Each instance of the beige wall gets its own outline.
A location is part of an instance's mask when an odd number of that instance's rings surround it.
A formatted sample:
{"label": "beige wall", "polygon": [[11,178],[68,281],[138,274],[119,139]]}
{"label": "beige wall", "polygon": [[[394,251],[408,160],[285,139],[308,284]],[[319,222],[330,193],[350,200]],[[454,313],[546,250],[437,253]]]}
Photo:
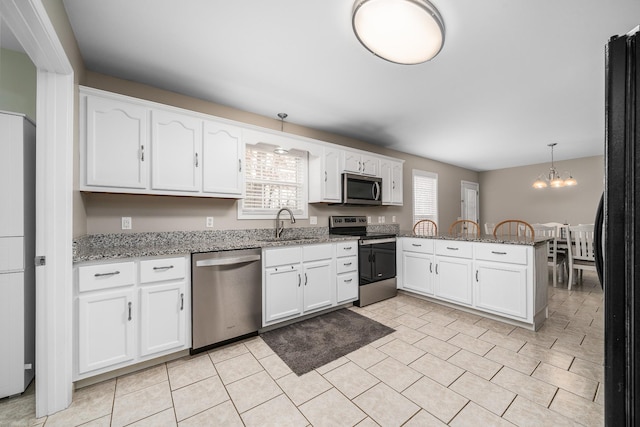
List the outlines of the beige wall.
{"label": "beige wall", "polygon": [[578,183],[576,187],[533,189],[532,184],[538,175],[547,173],[551,164],[549,163],[497,170],[480,173],[480,222],[498,222],[505,219],[521,219],[531,223],[557,222],[573,224],[586,223],[593,223],[598,203],[604,188],[604,156],[597,156],[564,161],[554,162],[558,172],[570,171]]}
{"label": "beige wall", "polygon": [[36,69],[34,65],[26,54],[6,49],[0,49],[0,110],[25,114],[31,119],[36,121]]}
{"label": "beige wall", "polygon": [[[86,212],[87,234],[115,232],[120,232],[120,217],[131,216],[133,223],[132,232],[184,230],[205,230],[205,216],[214,216],[215,229],[273,228],[273,220],[238,220],[236,200],[183,197],[151,196],[86,193],[82,197]],[[440,223],[448,225],[460,215],[460,180],[477,181],[479,175],[475,172],[376,146],[358,140],[303,127],[287,122],[285,130],[290,133],[404,159],[404,207],[339,207],[322,204],[310,204],[309,215],[318,217],[318,226],[327,226],[329,215],[371,215],[376,224],[378,216],[384,216],[387,223],[391,222],[394,216],[402,229],[410,229],[412,225],[412,208],[411,173],[414,168],[439,173]],[[87,71],[84,85],[179,107],[276,130],[280,128],[280,121],[155,88],[130,81]],[[309,226],[309,220],[299,220],[294,226]]]}

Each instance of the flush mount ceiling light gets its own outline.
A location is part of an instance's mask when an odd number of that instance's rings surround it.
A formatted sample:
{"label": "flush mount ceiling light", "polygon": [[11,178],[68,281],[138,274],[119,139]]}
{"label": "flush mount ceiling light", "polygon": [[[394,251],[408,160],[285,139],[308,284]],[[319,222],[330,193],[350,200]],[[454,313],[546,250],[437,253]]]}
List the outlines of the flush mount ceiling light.
{"label": "flush mount ceiling light", "polygon": [[429,1],[423,0],[356,0],[352,13],[352,24],[355,35],[363,46],[376,55],[390,62],[409,65],[422,63],[428,61],[437,55],[443,47],[445,32],[444,23],[438,11]]}
{"label": "flush mount ceiling light", "polygon": [[558,188],[566,186],[574,186],[578,184],[575,178],[573,178],[570,172],[564,172],[568,176],[565,180],[556,169],[554,165],[553,151],[554,147],[558,143],[551,143],[547,145],[551,148],[551,166],[547,175],[545,176],[540,174],[532,186],[537,189],[544,188],[550,186],[553,188]]}
{"label": "flush mount ceiling light", "polygon": [[[274,153],[282,155],[282,154],[286,154],[290,151],[286,149],[283,147],[279,146],[274,149]],[[279,113],[276,115],[280,118],[281,122],[281,132],[283,132],[284,120],[284,119],[288,117],[288,114],[284,113]]]}

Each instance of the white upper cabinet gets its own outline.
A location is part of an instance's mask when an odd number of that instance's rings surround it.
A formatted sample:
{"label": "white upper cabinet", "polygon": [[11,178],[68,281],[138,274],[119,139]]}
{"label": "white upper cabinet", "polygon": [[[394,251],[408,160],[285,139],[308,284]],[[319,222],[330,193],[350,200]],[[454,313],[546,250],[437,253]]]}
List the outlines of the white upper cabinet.
{"label": "white upper cabinet", "polygon": [[325,146],[320,150],[321,154],[317,157],[310,156],[309,163],[309,202],[321,202],[338,203],[341,199],[341,169],[340,167],[342,150],[329,146]]}
{"label": "white upper cabinet", "polygon": [[148,189],[148,179],[147,166],[149,162],[149,109],[145,107],[112,99],[92,96],[86,96],[86,102],[84,110],[85,115],[81,121],[81,136],[85,138],[83,162],[85,180],[81,185],[81,189],[87,189],[88,186],[128,188],[133,189]]}
{"label": "white upper cabinet", "polygon": [[386,159],[382,159],[380,163],[381,175],[383,181],[382,186],[382,201],[383,205],[403,205],[403,162]]}
{"label": "white upper cabinet", "polygon": [[350,173],[354,173],[373,176],[380,176],[380,160],[378,157],[360,152],[344,150],[343,153],[343,157],[342,168],[344,172]]}
{"label": "white upper cabinet", "polygon": [[221,197],[242,197],[244,192],[243,168],[245,148],[242,138],[242,128],[210,121],[204,121],[202,160],[203,164],[202,175],[202,192],[215,194]]}
{"label": "white upper cabinet", "polygon": [[152,189],[196,192],[200,190],[202,160],[201,156],[202,136],[202,120],[181,114],[159,110],[153,110],[152,117]]}

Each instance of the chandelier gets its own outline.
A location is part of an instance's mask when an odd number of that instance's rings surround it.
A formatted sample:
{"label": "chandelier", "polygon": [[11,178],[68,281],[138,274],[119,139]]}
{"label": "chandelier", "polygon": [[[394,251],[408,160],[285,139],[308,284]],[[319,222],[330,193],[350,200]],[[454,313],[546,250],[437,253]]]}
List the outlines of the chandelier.
{"label": "chandelier", "polygon": [[443,47],[445,31],[444,23],[437,9],[428,0],[356,0],[352,12],[352,24],[355,35],[363,46],[377,56],[391,62],[401,64],[418,64],[428,61],[437,55]]}
{"label": "chandelier", "polygon": [[551,166],[547,175],[540,174],[532,186],[537,189],[544,188],[550,186],[553,188],[558,188],[568,186],[574,186],[578,184],[575,178],[574,179],[569,171],[564,173],[567,177],[565,178],[557,171],[554,165],[553,152],[554,147],[558,143],[551,143],[547,145],[551,148]]}

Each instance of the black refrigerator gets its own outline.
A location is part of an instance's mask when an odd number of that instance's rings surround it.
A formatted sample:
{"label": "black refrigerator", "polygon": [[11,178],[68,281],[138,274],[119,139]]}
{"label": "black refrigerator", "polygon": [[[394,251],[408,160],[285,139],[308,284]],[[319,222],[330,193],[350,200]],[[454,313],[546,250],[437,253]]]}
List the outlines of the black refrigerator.
{"label": "black refrigerator", "polygon": [[601,234],[596,230],[596,236],[603,236],[603,241],[595,242],[596,254],[603,259],[599,273],[604,287],[605,344],[604,359],[605,385],[605,425],[610,426],[637,426],[640,422],[640,309],[640,99],[640,46],[638,42],[638,27],[626,35],[611,37],[606,47],[606,130],[605,153],[605,188],[600,216],[596,221],[604,225]]}

